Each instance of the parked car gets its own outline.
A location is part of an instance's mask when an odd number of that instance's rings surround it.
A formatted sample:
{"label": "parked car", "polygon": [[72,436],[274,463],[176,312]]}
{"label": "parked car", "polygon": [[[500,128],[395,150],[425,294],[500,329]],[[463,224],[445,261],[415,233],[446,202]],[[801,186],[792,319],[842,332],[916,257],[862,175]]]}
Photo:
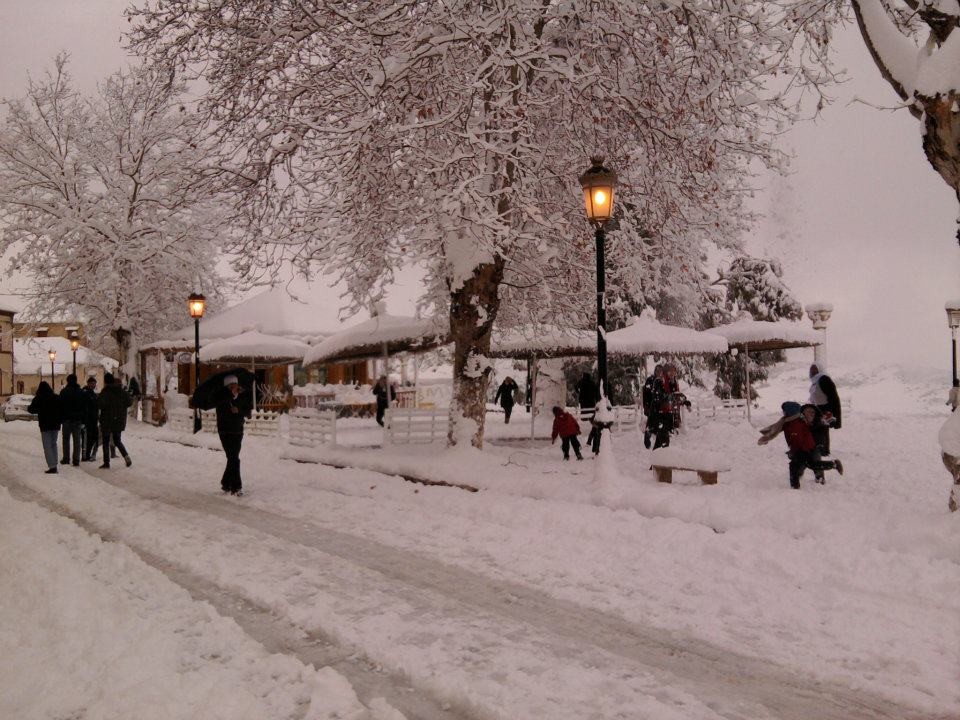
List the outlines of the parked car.
{"label": "parked car", "polygon": [[23,394],[14,394],[0,408],[0,412],[4,421],[21,420],[37,420],[37,416],[28,412],[27,409],[32,400],[32,396]]}

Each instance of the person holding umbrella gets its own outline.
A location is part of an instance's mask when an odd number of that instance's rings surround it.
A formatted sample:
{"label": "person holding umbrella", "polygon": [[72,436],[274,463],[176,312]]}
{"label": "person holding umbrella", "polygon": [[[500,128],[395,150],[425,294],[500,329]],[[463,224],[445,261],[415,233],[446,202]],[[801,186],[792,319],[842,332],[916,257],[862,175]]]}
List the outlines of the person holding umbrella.
{"label": "person holding umbrella", "polygon": [[248,393],[242,392],[237,375],[230,374],[223,378],[222,385],[215,393],[215,404],[218,434],[227,460],[221,483],[223,492],[238,496],[243,495],[240,467],[240,456],[245,420],[252,416],[252,402]]}

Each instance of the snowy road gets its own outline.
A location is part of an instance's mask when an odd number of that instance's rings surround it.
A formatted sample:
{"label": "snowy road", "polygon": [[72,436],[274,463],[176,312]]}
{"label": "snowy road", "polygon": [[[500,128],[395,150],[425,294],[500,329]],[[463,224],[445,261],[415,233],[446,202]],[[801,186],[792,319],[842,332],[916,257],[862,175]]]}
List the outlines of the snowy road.
{"label": "snowy road", "polygon": [[[0,436],[5,458],[0,464],[0,482],[19,498],[32,500],[78,521],[89,530],[124,544],[199,599],[208,601],[271,651],[293,655],[307,664],[331,665],[350,680],[361,699],[381,696],[410,718],[638,718],[906,718],[937,717],[891,703],[889,699],[729,651],[698,638],[629,621],[618,614],[554,597],[531,585],[497,578],[405,548],[372,539],[364,527],[345,533],[330,516],[311,519],[250,502],[258,493],[242,501],[156,479],[157,467],[145,462],[123,472],[65,470],[56,481],[22,470],[36,463],[32,436],[18,432]],[[158,455],[171,477],[191,476],[201,452],[139,439],[137,449],[143,456]],[[412,501],[401,509],[427,540],[434,521]],[[287,461],[276,468],[281,473],[294,470]],[[331,491],[316,489],[321,499]]]}

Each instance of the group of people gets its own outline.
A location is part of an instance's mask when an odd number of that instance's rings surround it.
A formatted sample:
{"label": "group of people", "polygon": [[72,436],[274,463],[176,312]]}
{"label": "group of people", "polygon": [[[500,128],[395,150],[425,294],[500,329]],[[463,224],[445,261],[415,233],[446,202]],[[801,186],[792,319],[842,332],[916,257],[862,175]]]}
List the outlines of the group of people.
{"label": "group of people", "polygon": [[653,439],[653,449],[669,446],[671,433],[680,427],[682,420],[682,408],[692,405],[680,391],[676,365],[669,364],[663,365],[657,364],[653,374],[646,379],[642,391],[642,405],[646,421],[643,438],[645,448],[651,449],[651,439]]}
{"label": "group of people", "polygon": [[[27,411],[37,415],[48,474],[57,474],[58,464],[79,466],[80,462],[95,461],[99,445],[103,448],[101,469],[109,468],[111,457],[119,452],[128,467],[133,463],[122,441],[122,434],[126,426],[127,411],[133,402],[129,393],[111,373],[105,373],[103,390],[98,394],[96,389],[97,381],[95,377],[89,377],[81,389],[75,374],[68,374],[66,384],[58,396],[47,381],[41,381]],[[62,432],[62,457],[58,451],[58,439]]]}
{"label": "group of people", "polygon": [[831,456],[830,429],[841,429],[841,405],[835,382],[816,364],[812,364],[809,371],[811,381],[809,401],[803,405],[794,401],[788,401],[781,404],[782,416],[775,423],[762,429],[758,444],[764,445],[783,432],[788,448],[787,455],[789,459],[788,469],[790,488],[800,489],[800,479],[807,468],[813,472],[816,484],[825,484],[825,471],[832,469],[843,475],[844,467],[840,459],[823,460],[824,456]]}

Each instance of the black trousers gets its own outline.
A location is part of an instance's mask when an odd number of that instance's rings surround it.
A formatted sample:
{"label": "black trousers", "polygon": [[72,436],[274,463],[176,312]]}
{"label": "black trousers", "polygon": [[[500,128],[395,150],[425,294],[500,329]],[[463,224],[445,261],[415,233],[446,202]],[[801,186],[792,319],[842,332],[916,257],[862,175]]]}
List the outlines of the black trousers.
{"label": "black trousers", "polygon": [[388,405],[377,400],[376,409],[376,421],[381,427],[384,426],[384,415]]}
{"label": "black trousers", "polygon": [[226,465],[221,482],[221,488],[227,492],[236,492],[242,489],[242,484],[240,472],[240,454],[243,437],[242,433],[233,434],[219,433],[220,440],[226,457]]}
{"label": "black trousers", "polygon": [[829,410],[829,405],[821,405],[817,407],[817,416],[814,425],[811,430],[818,447],[822,455],[831,455],[830,442],[829,427],[822,424],[820,418],[823,413]]}
{"label": "black trousers", "polygon": [[834,461],[822,461],[819,449],[811,451],[792,451],[789,455],[790,460],[789,465],[790,486],[795,489],[800,488],[800,478],[807,467],[813,471],[815,478],[819,479],[823,477],[825,470],[836,468]]}
{"label": "black trousers", "polygon": [[96,423],[85,423],[85,444],[83,457],[88,460],[93,458],[96,454],[97,449],[99,445],[99,435]]}
{"label": "black trousers", "polygon": [[581,458],[581,446],[578,438],[575,434],[571,436],[561,438],[561,447],[564,459],[569,459],[569,450],[572,445],[576,457]]}
{"label": "black trousers", "polygon": [[111,445],[120,453],[122,457],[126,458],[128,454],[122,442],[121,435],[123,431],[115,431],[101,428],[101,444],[103,448],[103,464],[109,468],[111,456]]}
{"label": "black trousers", "polygon": [[513,408],[513,403],[504,403],[502,406],[505,416],[505,424],[509,424]]}
{"label": "black trousers", "polygon": [[[80,460],[82,447],[81,430],[83,423],[79,421],[64,421],[62,424],[62,457],[64,464],[71,462],[74,464],[78,464]],[[73,446],[71,451],[71,440]]]}
{"label": "black trousers", "polygon": [[[653,429],[655,436],[654,449],[662,447],[668,447],[670,443],[670,435],[673,428],[673,417],[672,413],[659,413],[656,417],[656,423]],[[648,430],[652,429],[648,425]]]}

